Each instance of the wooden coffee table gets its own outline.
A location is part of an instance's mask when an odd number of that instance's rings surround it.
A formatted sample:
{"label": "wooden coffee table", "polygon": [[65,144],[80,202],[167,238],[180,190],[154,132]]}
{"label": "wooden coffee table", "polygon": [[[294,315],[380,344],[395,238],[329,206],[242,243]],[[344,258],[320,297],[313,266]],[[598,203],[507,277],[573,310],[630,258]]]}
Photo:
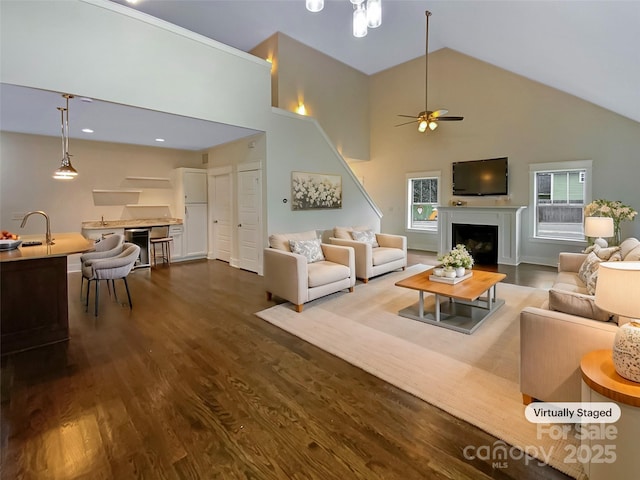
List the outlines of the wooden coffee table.
{"label": "wooden coffee table", "polygon": [[[417,290],[419,294],[419,302],[399,311],[399,315],[416,320],[468,334],[473,333],[481,323],[504,304],[504,300],[496,298],[496,285],[505,278],[506,274],[474,270],[470,278],[455,284],[440,283],[429,280],[432,270],[428,270],[397,282],[395,286]],[[424,301],[424,293],[430,293],[435,295],[435,306],[433,312],[425,312]],[[441,297],[449,298],[441,304]],[[486,298],[481,296],[486,293]]]}

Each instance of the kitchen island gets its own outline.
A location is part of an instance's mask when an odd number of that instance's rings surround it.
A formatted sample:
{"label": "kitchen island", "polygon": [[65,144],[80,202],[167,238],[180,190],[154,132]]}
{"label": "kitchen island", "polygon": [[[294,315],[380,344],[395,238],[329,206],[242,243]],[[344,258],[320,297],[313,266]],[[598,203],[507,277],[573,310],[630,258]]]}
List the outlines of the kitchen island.
{"label": "kitchen island", "polygon": [[54,244],[47,246],[42,235],[26,235],[21,237],[23,243],[31,241],[42,241],[42,245],[34,246],[20,246],[14,250],[0,251],[0,353],[4,355],[49,344],[69,340],[68,315],[67,256],[92,250],[94,244],[79,233],[58,233],[52,235]]}

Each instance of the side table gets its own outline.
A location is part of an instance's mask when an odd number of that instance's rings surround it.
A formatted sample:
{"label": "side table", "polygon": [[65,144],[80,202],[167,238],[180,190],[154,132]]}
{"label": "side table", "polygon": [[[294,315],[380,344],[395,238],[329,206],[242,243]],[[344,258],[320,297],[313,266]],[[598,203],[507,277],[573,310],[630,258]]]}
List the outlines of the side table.
{"label": "side table", "polygon": [[[611,350],[596,350],[585,355],[582,359],[580,365],[582,376],[582,402],[615,402],[621,409],[621,418],[611,425],[615,426],[614,435],[588,435],[595,437],[616,437],[614,438],[583,438],[578,458],[582,461],[585,471],[591,480],[607,479],[634,479],[640,470],[640,457],[637,446],[640,435],[640,383],[633,382],[618,375],[614,367]],[[615,461],[608,464],[605,460],[615,451]]]}

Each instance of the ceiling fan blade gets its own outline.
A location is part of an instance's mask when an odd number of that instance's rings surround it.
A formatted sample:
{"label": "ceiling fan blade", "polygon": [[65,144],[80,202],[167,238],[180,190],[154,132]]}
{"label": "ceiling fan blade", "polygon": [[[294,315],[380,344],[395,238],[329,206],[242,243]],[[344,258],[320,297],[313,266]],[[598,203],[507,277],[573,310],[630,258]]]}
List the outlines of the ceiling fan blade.
{"label": "ceiling fan blade", "polygon": [[465,118],[461,116],[448,116],[446,117],[439,117],[438,116],[437,121],[461,121]]}
{"label": "ceiling fan blade", "polygon": [[442,115],[446,115],[448,112],[448,110],[444,109],[440,109],[435,111],[430,114],[430,117],[434,118],[437,117],[441,117]]}
{"label": "ceiling fan blade", "polygon": [[419,120],[415,119],[413,121],[402,123],[394,126],[397,127],[402,126],[410,124],[415,123]]}
{"label": "ceiling fan blade", "polygon": [[419,117],[416,115],[404,115],[398,114],[397,116],[401,117],[412,118],[416,119]]}

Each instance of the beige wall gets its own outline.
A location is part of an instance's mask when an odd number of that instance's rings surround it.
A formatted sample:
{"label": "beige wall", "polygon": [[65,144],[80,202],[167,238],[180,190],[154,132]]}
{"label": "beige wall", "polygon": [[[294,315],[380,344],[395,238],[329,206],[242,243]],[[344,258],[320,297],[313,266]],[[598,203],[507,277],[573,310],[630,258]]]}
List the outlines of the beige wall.
{"label": "beige wall", "polygon": [[275,62],[272,71],[272,105],[291,112],[295,112],[300,102],[305,104],[307,115],[316,119],[342,155],[348,159],[369,160],[369,77],[358,71],[283,34],[278,33],[254,49],[252,53],[263,58],[273,55]]}
{"label": "beige wall", "polygon": [[[447,108],[450,115],[461,115],[466,118],[461,122],[441,123],[437,130],[427,135],[418,133],[415,125],[393,127],[403,121],[396,114],[415,114],[424,109],[424,56],[371,77],[371,162],[352,162],[352,167],[384,214],[381,230],[396,233],[405,233],[405,177],[408,172],[442,170],[442,203],[451,201],[451,163],[457,161],[508,156],[510,167],[510,197],[506,199],[489,198],[482,200],[470,199],[469,203],[494,203],[498,200],[521,205],[529,205],[529,163],[593,159],[593,196],[620,200],[640,209],[637,181],[640,176],[640,124],[572,96],[448,49],[429,54],[429,109]],[[529,259],[547,261],[554,258],[558,250],[567,249],[567,245],[542,245],[530,239],[529,212],[528,208],[525,212],[524,253]],[[409,246],[437,251],[437,239],[435,235],[409,233]],[[640,221],[624,224],[624,234],[640,236]]]}
{"label": "beige wall", "polygon": [[[175,212],[173,186],[171,181],[166,182],[127,180],[127,176],[171,178],[173,169],[179,167],[202,167],[200,153],[187,151],[71,139],[70,146],[73,164],[80,174],[74,181],[60,181],[52,178],[53,171],[60,165],[60,138],[0,132],[0,180],[2,228],[24,234],[39,234],[44,232],[44,225],[36,218],[30,219],[24,229],[19,228],[20,220],[13,220],[14,214],[34,210],[43,210],[50,215],[52,232],[80,232],[82,222],[98,220],[103,216],[107,220],[172,216],[182,218],[181,212]],[[126,189],[141,190],[138,196],[126,195],[93,193],[93,189]],[[146,204],[168,204],[170,207],[148,208],[127,208],[122,202]]]}

